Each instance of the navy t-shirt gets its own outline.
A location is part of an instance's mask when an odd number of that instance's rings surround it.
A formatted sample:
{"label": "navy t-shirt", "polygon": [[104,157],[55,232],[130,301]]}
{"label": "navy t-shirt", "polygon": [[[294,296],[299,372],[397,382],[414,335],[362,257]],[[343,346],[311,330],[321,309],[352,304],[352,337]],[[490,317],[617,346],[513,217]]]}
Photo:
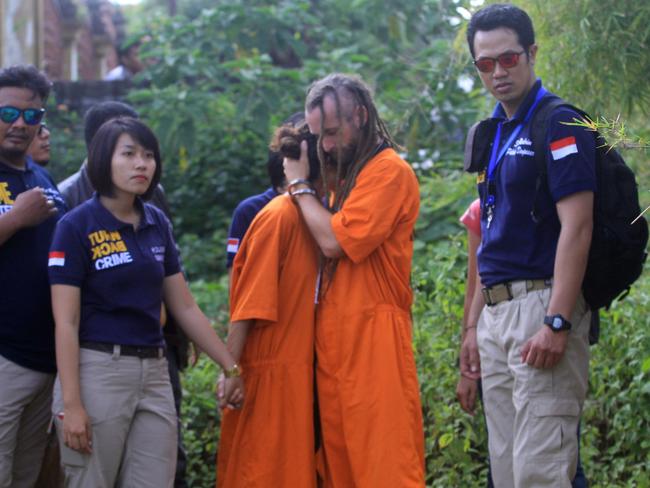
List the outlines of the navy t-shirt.
{"label": "navy t-shirt", "polygon": [[50,283],[75,286],[81,288],[81,310],[79,340],[137,346],[162,346],[163,340],[160,318],[163,278],[180,272],[181,268],[169,221],[159,209],[136,200],[141,210],[143,217],[137,230],[130,224],[118,220],[102,205],[96,193],[92,198],[68,213],[57,226],[49,253],[49,269]]}
{"label": "navy t-shirt", "polygon": [[24,367],[43,372],[52,373],[56,371],[54,344],[54,323],[51,310],[51,302],[47,271],[48,251],[56,223],[66,210],[65,203],[48,172],[28,158],[25,170],[19,170],[0,162],[0,214],[10,211],[19,194],[36,187],[43,188],[47,196],[54,201],[59,213],[36,226],[21,229],[0,246],[0,275],[3,284],[0,296],[0,355]]}
{"label": "navy t-shirt", "polygon": [[[482,240],[478,252],[478,266],[483,285],[489,286],[508,281],[527,279],[544,279],[552,277],[560,228],[556,207],[556,202],[579,191],[596,191],[595,161],[595,136],[584,128],[564,124],[573,122],[580,117],[575,111],[561,107],[552,112],[546,139],[547,185],[541,184],[536,204],[537,222],[531,216],[535,199],[538,170],[534,157],[530,124],[525,125],[507,150],[496,171],[495,202],[492,222],[488,229],[486,204],[487,188],[487,175],[484,167],[478,174],[478,189],[481,200],[481,222]],[[495,109],[492,117],[504,123],[499,148],[506,142],[514,129],[523,121],[541,86],[539,79],[512,119],[508,120],[500,104]]]}
{"label": "navy t-shirt", "polygon": [[274,188],[269,188],[263,193],[249,197],[239,203],[234,212],[229,230],[227,244],[227,260],[226,264],[227,268],[231,268],[236,254],[243,238],[251,223],[259,211],[278,194]]}

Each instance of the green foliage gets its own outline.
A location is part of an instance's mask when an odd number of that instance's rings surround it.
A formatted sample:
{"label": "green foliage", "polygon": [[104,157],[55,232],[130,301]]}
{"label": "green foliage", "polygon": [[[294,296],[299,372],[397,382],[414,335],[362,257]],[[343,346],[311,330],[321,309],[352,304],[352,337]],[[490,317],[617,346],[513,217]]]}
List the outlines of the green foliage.
{"label": "green foliage", "polygon": [[[197,364],[186,369],[182,375],[183,397],[182,412],[183,440],[188,460],[187,471],[187,481],[190,486],[200,488],[214,486],[216,471],[216,455],[219,438],[220,421],[215,394],[215,387],[219,368],[203,353]],[[203,311],[213,319],[217,333],[224,339],[227,332],[226,326],[228,319],[228,286],[226,278],[222,278],[219,282],[210,282],[198,281],[191,284],[191,292]]]}
{"label": "green foliage", "polygon": [[63,105],[57,106],[51,101],[47,107],[47,122],[51,132],[51,161],[47,168],[55,181],[59,182],[78,170],[86,154],[81,117],[75,112],[70,111]]}
{"label": "green foliage", "polygon": [[[466,246],[458,224],[451,238],[427,245],[425,252],[418,253],[415,260],[412,281],[416,296],[414,308],[414,343],[421,390],[426,447],[427,486],[445,487],[454,486],[479,486],[478,480],[484,479],[486,470],[486,435],[481,410],[473,419],[461,411],[454,395],[458,375],[457,362],[460,326],[463,306]],[[431,194],[427,194],[422,201],[429,201]]]}
{"label": "green foliage", "polygon": [[647,55],[648,45],[650,41],[650,3],[631,0],[579,0],[568,2],[551,2],[543,0],[521,0],[518,5],[528,11],[534,23],[540,48],[536,66],[538,73],[550,82],[549,86],[592,114],[598,115],[623,113],[628,116],[637,110],[647,115],[650,105],[650,85],[644,81],[650,69],[650,59]]}
{"label": "green foliage", "polygon": [[[200,2],[192,2],[193,18],[155,16],[146,24],[151,40],[141,48],[141,55],[152,62],[140,79],[146,86],[131,95],[131,100],[159,137],[166,163],[163,182],[175,213],[176,232],[192,245],[188,266],[191,275],[214,279],[223,269],[222,260],[214,260],[213,252],[237,202],[268,187],[264,164],[267,142],[274,127],[291,114],[302,109],[305,90],[310,82],[334,70],[358,73],[375,89],[380,109],[407,151],[406,155],[420,173],[444,170],[444,162],[458,157],[465,130],[476,115],[474,92],[469,97],[457,84],[458,75],[468,68],[449,61],[455,57],[450,45],[460,18],[456,8],[463,3],[449,0],[422,0],[387,4],[373,0],[358,1],[328,0],[316,3],[305,0],[284,0],[271,5],[258,0],[206,2],[200,14],[196,14]],[[180,1],[179,12],[191,4]],[[384,15],[367,15],[374,11]]]}

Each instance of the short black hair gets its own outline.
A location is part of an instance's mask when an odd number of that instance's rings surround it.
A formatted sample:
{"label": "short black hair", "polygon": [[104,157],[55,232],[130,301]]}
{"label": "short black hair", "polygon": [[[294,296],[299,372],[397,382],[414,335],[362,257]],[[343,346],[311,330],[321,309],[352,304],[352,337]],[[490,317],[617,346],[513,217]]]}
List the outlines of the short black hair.
{"label": "short black hair", "polygon": [[45,74],[40,71],[32,65],[17,65],[0,70],[0,88],[7,87],[25,88],[31,90],[34,95],[38,95],[44,104],[49,95],[52,84]]}
{"label": "short black hair", "polygon": [[284,158],[281,153],[269,150],[266,165],[268,174],[271,184],[274,189],[285,187],[285,177],[283,163]]}
{"label": "short black hair", "polygon": [[477,31],[489,31],[501,28],[506,28],[512,30],[517,34],[518,40],[527,54],[531,45],[535,44],[535,36],[532,21],[526,12],[520,8],[510,4],[491,4],[477,11],[471,18],[467,30],[467,42],[473,59],[475,55],[473,43]]}
{"label": "short black hair", "polygon": [[85,115],[84,122],[84,136],[87,149],[89,151],[94,136],[102,125],[109,120],[120,117],[127,117],[135,119],[139,118],[138,114],[133,107],[125,103],[117,101],[106,101],[94,105],[88,109]]}
{"label": "short black hair", "polygon": [[93,186],[100,195],[112,197],[114,193],[111,169],[113,157],[119,137],[123,134],[128,134],[143,147],[153,152],[156,164],[156,168],[151,182],[147,190],[141,197],[146,200],[150,198],[159,183],[162,171],[162,164],[158,141],[151,129],[138,119],[127,117],[119,117],[108,120],[101,126],[94,137],[89,150],[88,161],[88,175]]}

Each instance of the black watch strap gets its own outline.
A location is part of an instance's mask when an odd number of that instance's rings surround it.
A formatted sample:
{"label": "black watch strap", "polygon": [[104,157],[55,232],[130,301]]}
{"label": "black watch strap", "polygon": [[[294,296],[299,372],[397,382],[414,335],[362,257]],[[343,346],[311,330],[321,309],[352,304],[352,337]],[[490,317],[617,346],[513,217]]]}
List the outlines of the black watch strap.
{"label": "black watch strap", "polygon": [[554,332],[558,332],[572,329],[572,324],[567,320],[560,314],[553,315],[544,317],[544,324],[548,326]]}

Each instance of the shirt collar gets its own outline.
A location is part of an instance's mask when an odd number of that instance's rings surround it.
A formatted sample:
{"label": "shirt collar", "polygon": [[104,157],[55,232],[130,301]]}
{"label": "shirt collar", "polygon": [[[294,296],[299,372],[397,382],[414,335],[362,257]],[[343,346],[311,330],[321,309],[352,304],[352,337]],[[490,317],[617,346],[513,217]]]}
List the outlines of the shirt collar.
{"label": "shirt collar", "polygon": [[[531,89],[529,91],[521,105],[519,107],[511,120],[523,121],[534,101],[538,92],[542,86],[542,81],[538,78]],[[507,119],[507,116],[500,102],[498,103],[493,111],[492,118],[499,119]]]}
{"label": "shirt collar", "polygon": [[[90,205],[95,209],[95,214],[102,225],[108,230],[118,230],[127,227],[133,228],[131,224],[119,220],[107,209],[102,205],[98,193],[94,192],[93,196],[90,201]],[[142,217],[138,230],[150,226],[154,226],[155,222],[151,208],[145,205],[139,197],[135,199],[135,204],[138,208]]]}

